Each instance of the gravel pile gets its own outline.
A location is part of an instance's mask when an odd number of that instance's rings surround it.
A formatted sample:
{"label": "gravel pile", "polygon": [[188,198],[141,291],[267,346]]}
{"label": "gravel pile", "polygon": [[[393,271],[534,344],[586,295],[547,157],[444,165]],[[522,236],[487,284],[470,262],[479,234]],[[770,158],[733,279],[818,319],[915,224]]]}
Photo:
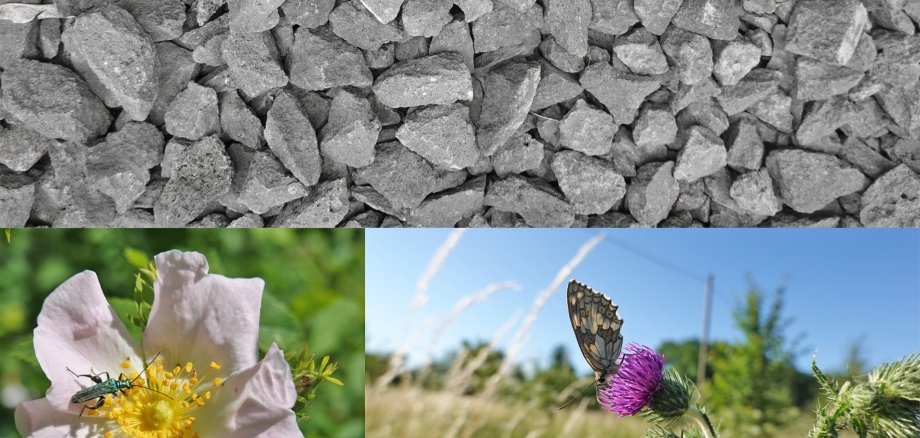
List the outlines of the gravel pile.
{"label": "gravel pile", "polygon": [[[56,10],[24,23],[0,20],[0,226],[111,227],[391,227],[395,226],[672,227],[918,227],[920,219],[920,2],[907,0],[54,0]],[[0,8],[21,6],[0,0]]]}

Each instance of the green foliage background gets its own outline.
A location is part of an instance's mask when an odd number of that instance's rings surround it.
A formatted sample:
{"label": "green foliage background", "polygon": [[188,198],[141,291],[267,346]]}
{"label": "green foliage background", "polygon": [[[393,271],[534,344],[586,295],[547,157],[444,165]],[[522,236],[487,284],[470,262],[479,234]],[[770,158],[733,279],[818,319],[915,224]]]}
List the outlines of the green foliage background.
{"label": "green foliage background", "polygon": [[[342,388],[325,382],[319,387],[317,399],[306,409],[309,420],[299,422],[307,437],[362,437],[364,431],[364,230],[219,229],[133,230],[113,229],[66,230],[60,229],[17,229],[12,232],[11,242],[0,241],[0,342],[11,354],[0,354],[0,390],[21,384],[28,389],[31,398],[42,397],[49,384],[36,361],[32,347],[32,332],[44,298],[66,279],[83,270],[95,270],[109,300],[132,299],[137,261],[170,249],[201,252],[207,257],[211,272],[233,277],[261,277],[266,284],[262,305],[259,348],[263,354],[273,341],[286,351],[300,351],[306,342],[318,360],[329,354],[341,367],[335,375],[346,384]],[[16,437],[12,407],[0,405],[0,437]]]}

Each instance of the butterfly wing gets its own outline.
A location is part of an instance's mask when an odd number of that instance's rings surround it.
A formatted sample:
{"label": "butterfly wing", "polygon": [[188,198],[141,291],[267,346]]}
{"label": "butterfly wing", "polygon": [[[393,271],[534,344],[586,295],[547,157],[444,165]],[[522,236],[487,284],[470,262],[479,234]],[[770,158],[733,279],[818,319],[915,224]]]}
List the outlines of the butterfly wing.
{"label": "butterfly wing", "polygon": [[623,342],[623,338],[620,332],[623,322],[617,311],[618,307],[606,296],[577,281],[573,280],[568,284],[567,297],[569,315],[576,338],[581,351],[586,360],[598,376],[600,385],[606,383],[604,378],[610,374],[616,373],[619,367],[619,358]]}

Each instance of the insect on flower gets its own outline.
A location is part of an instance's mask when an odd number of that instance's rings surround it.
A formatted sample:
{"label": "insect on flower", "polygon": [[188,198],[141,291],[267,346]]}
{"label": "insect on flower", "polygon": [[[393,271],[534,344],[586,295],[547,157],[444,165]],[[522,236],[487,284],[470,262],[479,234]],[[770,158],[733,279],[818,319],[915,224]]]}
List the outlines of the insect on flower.
{"label": "insect on flower", "polygon": [[606,296],[577,281],[573,280],[568,283],[567,293],[568,310],[572,326],[580,349],[585,359],[594,371],[596,376],[595,384],[598,388],[598,395],[607,384],[611,376],[616,375],[622,362],[620,355],[623,344],[623,338],[620,331],[624,321],[620,317],[617,311],[618,307]]}
{"label": "insect on flower", "polygon": [[[91,400],[96,399],[96,403],[92,405],[84,405],[80,412],[81,417],[86,409],[93,411],[99,409],[104,405],[106,396],[110,395],[114,398],[120,393],[127,396],[126,389],[137,388],[141,388],[158,393],[168,398],[173,399],[168,395],[155,389],[134,384],[138,379],[142,377],[153,362],[159,357],[159,352],[134,379],[129,380],[125,373],[120,373],[118,379],[112,379],[109,373],[105,372],[94,374],[77,374],[68,368],[65,368],[77,378],[82,377],[86,377],[92,380],[95,384],[76,392],[71,398],[71,403],[77,404],[89,402]],[[105,375],[105,381],[98,376]],[[90,369],[91,373],[94,371]]]}

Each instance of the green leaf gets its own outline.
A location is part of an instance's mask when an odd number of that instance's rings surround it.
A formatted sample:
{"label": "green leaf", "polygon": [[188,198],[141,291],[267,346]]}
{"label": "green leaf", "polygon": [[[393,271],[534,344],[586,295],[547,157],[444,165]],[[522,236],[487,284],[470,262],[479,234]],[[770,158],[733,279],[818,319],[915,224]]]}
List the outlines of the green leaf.
{"label": "green leaf", "polygon": [[325,380],[330,382],[339,386],[344,386],[344,383],[337,379],[333,377],[329,376],[325,376],[324,379]]}
{"label": "green leaf", "polygon": [[136,317],[137,305],[133,300],[127,298],[117,297],[107,297],[108,302],[113,308],[118,316],[124,321],[128,321],[127,327],[129,331],[136,339],[140,339],[142,333],[145,325]]}
{"label": "green leaf", "polygon": [[9,244],[11,243],[12,229],[13,228],[6,228],[5,230],[5,234],[8,245]]}
{"label": "green leaf", "polygon": [[136,268],[141,269],[146,267],[148,263],[148,258],[144,252],[129,247],[124,248],[124,255],[129,264]]}
{"label": "green leaf", "polygon": [[18,359],[35,366],[39,366],[34,350],[32,334],[23,336],[20,341],[15,343],[9,352],[10,356]]}
{"label": "green leaf", "polygon": [[270,294],[264,294],[261,308],[259,346],[261,350],[266,351],[272,343],[277,343],[281,349],[286,350],[295,345],[301,345],[303,341],[303,331],[299,322],[290,311],[289,307]]}

